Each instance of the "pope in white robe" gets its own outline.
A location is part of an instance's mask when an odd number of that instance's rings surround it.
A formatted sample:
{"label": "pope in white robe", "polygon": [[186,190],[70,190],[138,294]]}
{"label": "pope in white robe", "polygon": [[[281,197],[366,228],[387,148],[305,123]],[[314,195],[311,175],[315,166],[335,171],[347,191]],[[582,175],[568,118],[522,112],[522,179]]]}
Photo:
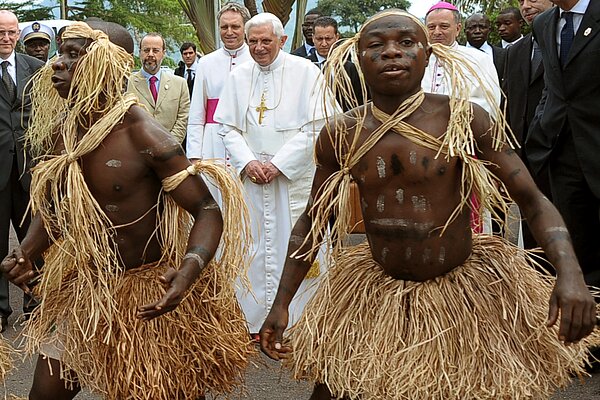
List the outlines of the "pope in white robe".
{"label": "pope in white robe", "polygon": [[[315,169],[314,158],[314,145],[318,134],[324,123],[322,75],[319,70],[308,60],[279,51],[279,46],[271,63],[263,66],[257,62],[243,64],[231,72],[223,89],[214,119],[222,124],[220,134],[233,166],[243,183],[249,208],[253,243],[253,260],[250,267],[249,276],[252,292],[239,288],[237,294],[251,333],[258,333],[273,303],[282,272],[292,228],[307,204]],[[318,279],[306,278],[290,307],[290,326],[299,318],[306,303],[314,293]],[[253,160],[265,165],[272,163],[281,173],[268,183],[256,182],[256,177],[248,175],[246,168]],[[253,59],[260,58],[253,53],[252,22],[256,17],[264,25],[265,14],[256,15],[245,27]],[[282,26],[278,40],[285,42]],[[320,263],[321,275],[324,271],[324,264]]]}

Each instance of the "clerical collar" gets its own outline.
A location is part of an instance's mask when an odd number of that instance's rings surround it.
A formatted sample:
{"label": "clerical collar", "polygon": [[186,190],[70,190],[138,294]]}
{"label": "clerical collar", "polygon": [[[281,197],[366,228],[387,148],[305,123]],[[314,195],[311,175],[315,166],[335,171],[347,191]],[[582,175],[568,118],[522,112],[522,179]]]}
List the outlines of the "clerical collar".
{"label": "clerical collar", "polygon": [[244,51],[247,46],[244,42],[239,48],[235,49],[227,49],[226,47],[222,47],[222,48],[225,52],[229,54],[230,57],[237,57],[240,53]]}
{"label": "clerical collar", "polygon": [[284,60],[285,54],[284,50],[280,50],[279,53],[274,61],[270,64],[266,66],[261,66],[257,64],[261,72],[273,71],[282,65]]}

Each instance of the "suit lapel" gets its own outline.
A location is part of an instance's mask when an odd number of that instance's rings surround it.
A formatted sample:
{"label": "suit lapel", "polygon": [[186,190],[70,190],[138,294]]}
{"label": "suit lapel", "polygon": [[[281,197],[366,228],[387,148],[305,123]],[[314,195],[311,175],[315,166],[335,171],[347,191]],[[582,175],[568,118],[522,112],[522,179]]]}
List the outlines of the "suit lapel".
{"label": "suit lapel", "polygon": [[[532,35],[528,34],[516,44],[512,46],[520,46],[511,51],[512,52],[518,50],[519,57],[518,61],[520,65],[520,72],[524,82],[528,82],[530,78],[531,61],[532,41]],[[519,48],[524,46],[524,49]]]}
{"label": "suit lapel", "polygon": [[26,86],[28,84],[32,74],[31,68],[19,54],[16,54],[15,61],[16,59],[16,73],[17,79],[16,86],[17,88],[16,101],[19,105],[22,101],[23,93]]}
{"label": "suit lapel", "polygon": [[134,75],[134,84],[137,90],[137,92],[141,94],[145,101],[151,108],[155,108],[154,101],[150,92],[149,85],[147,81],[142,74],[139,72]]}
{"label": "suit lapel", "polygon": [[600,30],[600,26],[599,22],[600,18],[600,1],[590,1],[587,11],[584,15],[573,42],[571,49],[570,49],[565,67],[566,67],[575,56],[597,35]]}
{"label": "suit lapel", "polygon": [[560,9],[557,7],[553,7],[545,22],[544,37],[544,41],[549,50],[550,51],[544,52],[544,56],[549,56],[547,61],[553,69],[561,69],[556,40],[556,33],[559,14]]}
{"label": "suit lapel", "polygon": [[168,94],[168,91],[171,90],[171,77],[167,74],[165,72],[161,72],[160,86],[157,99],[156,106],[155,108],[158,109],[165,98]]}

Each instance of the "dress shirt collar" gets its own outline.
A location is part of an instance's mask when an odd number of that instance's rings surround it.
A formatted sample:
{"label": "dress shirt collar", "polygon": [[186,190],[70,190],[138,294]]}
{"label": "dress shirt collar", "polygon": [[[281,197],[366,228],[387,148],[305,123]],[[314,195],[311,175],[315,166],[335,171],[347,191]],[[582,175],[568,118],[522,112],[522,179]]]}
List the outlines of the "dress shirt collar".
{"label": "dress shirt collar", "polygon": [[508,42],[504,40],[502,40],[502,48],[506,48],[511,46],[515,44],[524,37],[523,36],[522,34],[521,36],[512,42]]}
{"label": "dress shirt collar", "polygon": [[0,58],[0,62],[8,61],[9,63],[8,67],[7,68],[8,72],[11,76],[14,82],[16,82],[16,57],[14,49],[13,51],[9,57],[5,59]]}
{"label": "dress shirt collar", "polygon": [[[315,48],[314,47],[307,43],[304,43],[305,50],[307,55],[310,54],[311,49]],[[315,51],[316,53],[316,48]]]}
{"label": "dress shirt collar", "polygon": [[560,15],[561,17],[563,12],[568,11],[578,14],[585,14],[590,2],[590,0],[579,0],[570,10],[566,10],[560,9]]}
{"label": "dress shirt collar", "polygon": [[476,47],[467,42],[465,46],[466,47],[476,49],[481,51],[493,57],[493,50],[491,45],[486,41],[478,48]]}
{"label": "dress shirt collar", "polygon": [[155,76],[157,78],[157,82],[160,82],[162,72],[160,68],[159,69],[157,73],[153,75],[149,73],[142,68],[141,70],[140,70],[143,77],[149,82],[151,76]]}

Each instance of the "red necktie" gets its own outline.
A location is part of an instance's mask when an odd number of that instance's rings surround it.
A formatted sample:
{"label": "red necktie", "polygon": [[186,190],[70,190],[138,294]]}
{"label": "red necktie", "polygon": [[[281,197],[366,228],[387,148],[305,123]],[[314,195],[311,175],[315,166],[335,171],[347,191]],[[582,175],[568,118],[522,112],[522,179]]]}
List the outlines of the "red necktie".
{"label": "red necktie", "polygon": [[151,76],[150,79],[150,91],[154,100],[155,104],[156,103],[158,95],[158,93],[156,85],[157,80],[156,76]]}

